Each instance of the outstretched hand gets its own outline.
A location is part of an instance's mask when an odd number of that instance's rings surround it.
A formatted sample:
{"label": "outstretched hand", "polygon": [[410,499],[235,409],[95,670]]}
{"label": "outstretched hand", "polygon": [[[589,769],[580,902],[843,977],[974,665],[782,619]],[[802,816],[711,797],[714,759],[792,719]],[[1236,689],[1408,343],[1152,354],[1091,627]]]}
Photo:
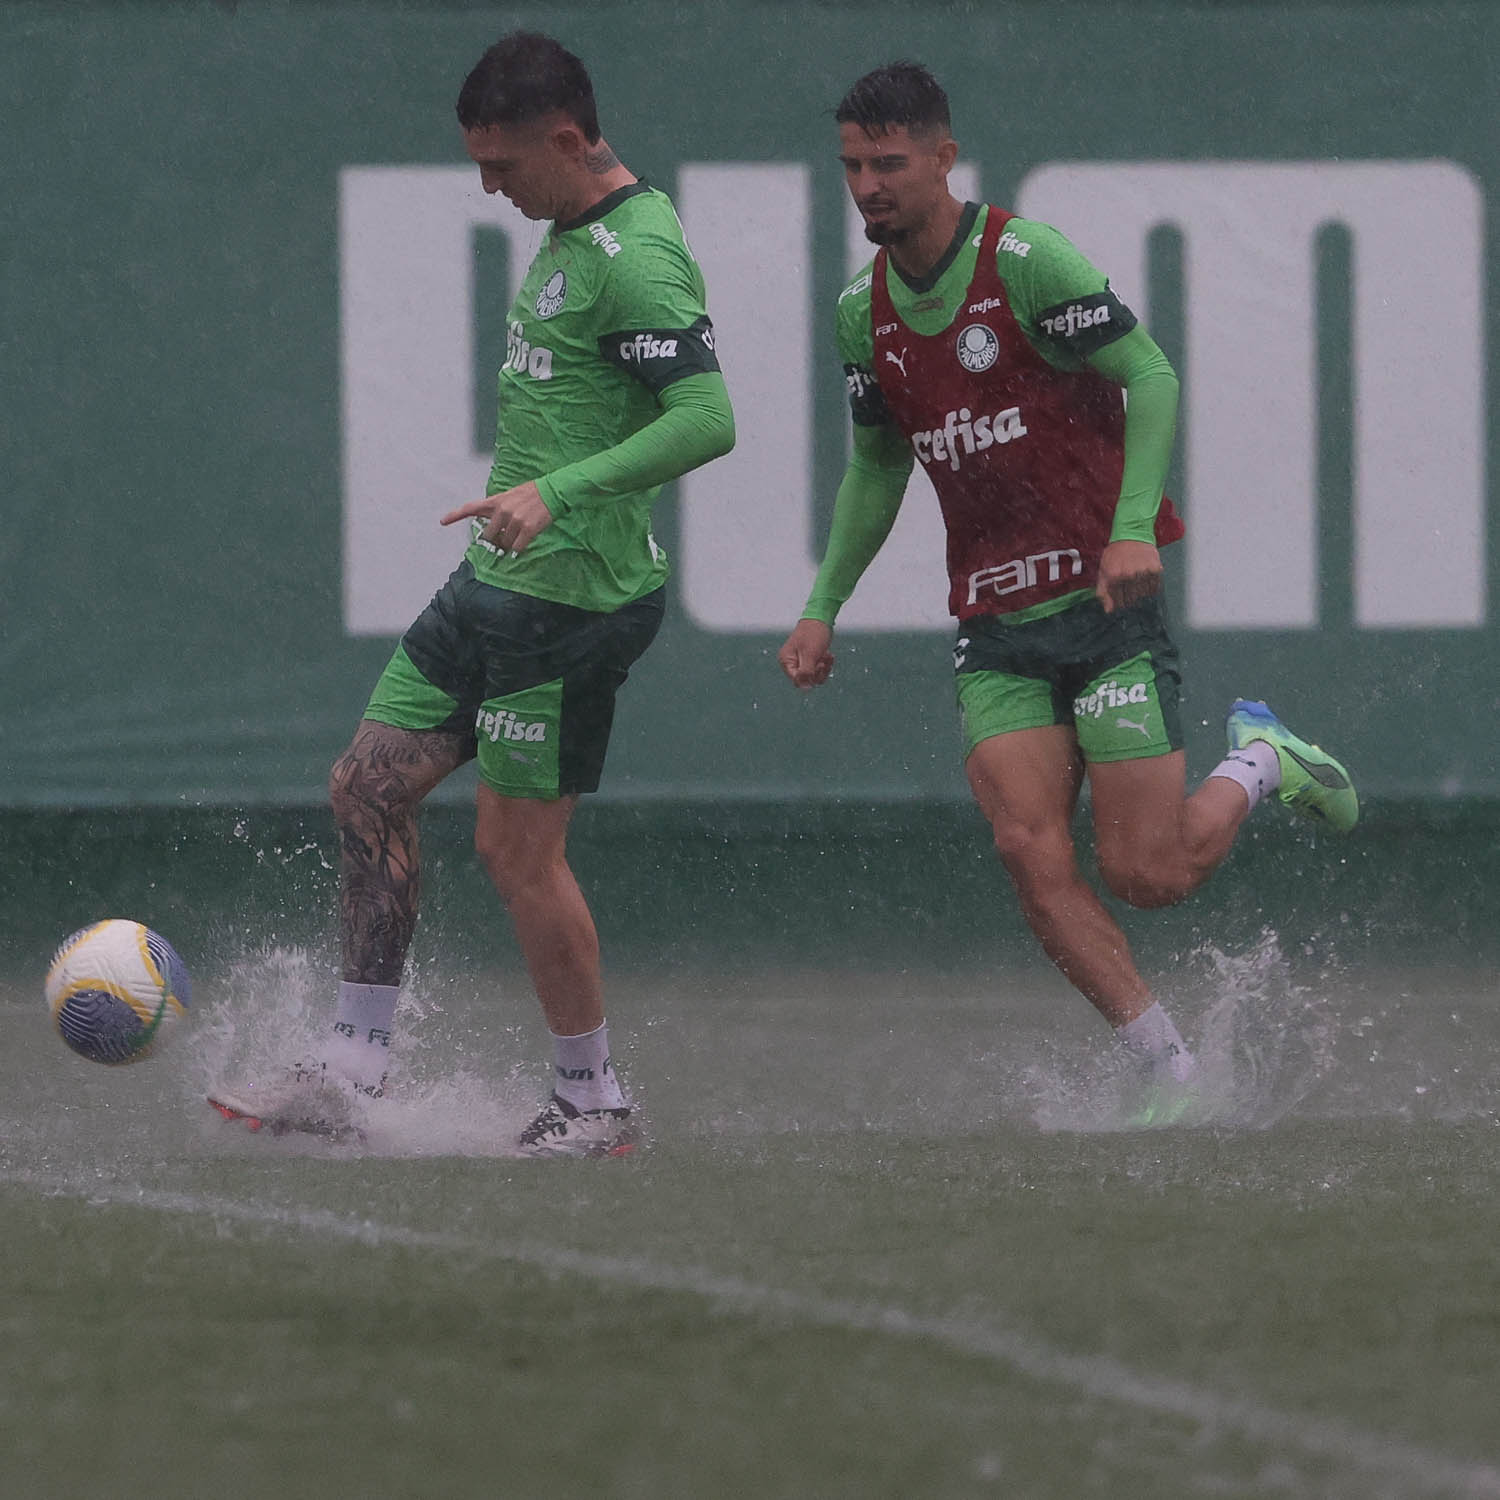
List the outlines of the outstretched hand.
{"label": "outstretched hand", "polygon": [[528,482],[508,490],[458,507],[439,518],[444,527],[475,516],[486,516],[488,520],[481,537],[500,551],[520,554],[542,530],[552,523],[553,517],[534,482]]}
{"label": "outstretched hand", "polygon": [[778,662],[792,683],[804,691],[827,682],[834,664],[834,657],[831,651],[832,627],[821,621],[804,618],[798,622],[778,653]]}
{"label": "outstretched hand", "polygon": [[1128,607],[1160,592],[1163,569],[1158,549],[1152,543],[1130,540],[1118,540],[1108,543],[1101,556],[1095,593],[1106,613],[1113,613],[1115,609]]}

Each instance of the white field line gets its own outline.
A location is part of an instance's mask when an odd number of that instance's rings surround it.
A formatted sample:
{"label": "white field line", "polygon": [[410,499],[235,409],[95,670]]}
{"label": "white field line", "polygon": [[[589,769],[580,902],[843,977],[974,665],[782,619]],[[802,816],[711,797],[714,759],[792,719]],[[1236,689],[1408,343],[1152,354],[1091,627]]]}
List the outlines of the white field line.
{"label": "white field line", "polygon": [[1500,1469],[1468,1463],[1335,1421],[1291,1414],[1201,1387],[1145,1374],[1107,1356],[1069,1354],[993,1325],[912,1313],[893,1306],[832,1299],[794,1292],[696,1268],[676,1268],[638,1259],[594,1255],[539,1245],[502,1245],[311,1209],[292,1209],[252,1201],[94,1183],[30,1173],[0,1172],[0,1181],[43,1194],[264,1228],[272,1227],[379,1248],[425,1249],[502,1261],[631,1289],[690,1294],[745,1313],[774,1315],[805,1324],[922,1341],[1000,1364],[1030,1378],[1062,1385],[1096,1399],[1201,1425],[1211,1437],[1231,1433],[1284,1452],[1290,1449],[1410,1485],[1412,1493],[1459,1497],[1465,1500],[1500,1500]]}

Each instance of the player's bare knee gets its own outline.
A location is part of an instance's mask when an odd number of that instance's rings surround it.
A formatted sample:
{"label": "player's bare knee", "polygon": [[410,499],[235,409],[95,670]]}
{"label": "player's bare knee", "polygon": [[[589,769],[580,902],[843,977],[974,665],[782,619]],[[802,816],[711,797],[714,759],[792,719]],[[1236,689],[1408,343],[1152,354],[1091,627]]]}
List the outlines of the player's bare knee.
{"label": "player's bare knee", "polygon": [[1065,881],[1074,869],[1074,853],[1071,838],[1065,828],[1060,829],[1050,824],[1029,824],[1016,820],[996,819],[992,826],[997,853],[1013,881],[1021,888],[1044,890]]}
{"label": "player's bare knee", "polygon": [[504,895],[508,886],[514,879],[515,864],[512,855],[511,841],[506,838],[502,831],[488,826],[482,820],[475,829],[474,846],[477,857],[495,885]]}
{"label": "player's bare knee", "polygon": [[1000,858],[1008,867],[1013,860],[1024,860],[1035,852],[1042,837],[1040,830],[1017,820],[997,818],[991,822],[995,847]]}
{"label": "player's bare knee", "polygon": [[1181,872],[1177,872],[1150,858],[1141,851],[1119,851],[1101,848],[1098,857],[1100,875],[1109,891],[1119,899],[1138,909],[1157,909],[1179,903],[1192,890],[1192,882]]}
{"label": "player's bare knee", "polygon": [[488,825],[482,822],[475,831],[475,851],[502,900],[508,904],[523,896],[544,881],[556,856],[551,847],[501,826]]}

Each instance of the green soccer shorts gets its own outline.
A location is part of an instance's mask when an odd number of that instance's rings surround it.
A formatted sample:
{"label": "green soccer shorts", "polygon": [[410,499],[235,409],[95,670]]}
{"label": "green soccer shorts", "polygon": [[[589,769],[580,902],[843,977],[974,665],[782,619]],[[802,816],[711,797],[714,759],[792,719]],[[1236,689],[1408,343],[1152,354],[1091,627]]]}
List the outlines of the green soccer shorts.
{"label": "green soccer shorts", "polygon": [[1097,763],[1161,756],[1182,747],[1178,653],[1169,636],[1164,600],[1157,596],[1108,615],[1093,595],[1054,613],[1009,623],[1004,616],[982,616],[961,623],[955,646],[956,687],[966,758],[982,740],[1018,730],[1055,725],[1073,725],[1084,760]]}
{"label": "green soccer shorts", "polygon": [[659,629],[665,609],[662,588],[611,613],[600,613],[503,589],[477,580],[469,562],[463,561],[408,630],[375,687],[363,717],[399,728],[474,734],[480,779],[503,796],[546,799],[598,790],[612,726],[616,693]]}

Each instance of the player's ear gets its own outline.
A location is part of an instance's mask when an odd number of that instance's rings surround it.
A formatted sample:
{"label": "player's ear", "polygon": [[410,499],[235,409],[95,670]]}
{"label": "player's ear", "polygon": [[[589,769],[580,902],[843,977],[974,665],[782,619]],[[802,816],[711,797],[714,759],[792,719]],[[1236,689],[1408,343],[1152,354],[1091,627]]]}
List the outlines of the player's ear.
{"label": "player's ear", "polygon": [[554,150],[572,162],[580,161],[589,147],[580,127],[571,121],[565,121],[554,126],[548,133],[548,141]]}
{"label": "player's ear", "polygon": [[937,150],[938,157],[942,172],[946,176],[953,168],[957,160],[959,149],[957,142],[949,135],[939,143]]}

